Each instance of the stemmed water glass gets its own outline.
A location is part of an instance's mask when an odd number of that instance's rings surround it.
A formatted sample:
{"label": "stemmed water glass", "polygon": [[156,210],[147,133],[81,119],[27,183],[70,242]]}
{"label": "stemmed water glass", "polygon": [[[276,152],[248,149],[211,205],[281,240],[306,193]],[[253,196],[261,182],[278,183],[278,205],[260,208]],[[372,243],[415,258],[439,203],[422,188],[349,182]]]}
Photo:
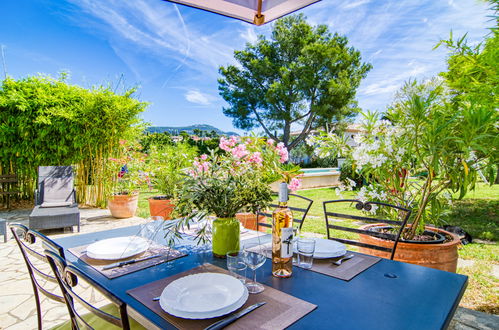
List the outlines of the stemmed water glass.
{"label": "stemmed water glass", "polygon": [[253,282],[247,282],[246,285],[249,293],[261,293],[264,289],[263,285],[257,283],[256,278],[256,270],[264,264],[266,260],[266,257],[263,252],[262,247],[259,243],[250,243],[244,245],[244,261],[249,268],[253,270]]}

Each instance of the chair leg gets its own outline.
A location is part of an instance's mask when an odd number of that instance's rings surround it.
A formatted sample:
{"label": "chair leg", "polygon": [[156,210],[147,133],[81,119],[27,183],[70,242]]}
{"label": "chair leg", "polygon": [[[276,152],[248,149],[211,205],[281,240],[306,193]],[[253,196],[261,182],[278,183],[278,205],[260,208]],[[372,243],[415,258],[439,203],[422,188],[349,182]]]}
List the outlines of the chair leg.
{"label": "chair leg", "polygon": [[42,319],[41,306],[39,298],[38,291],[35,289],[34,293],[36,305],[37,313],[38,329],[41,330],[42,330]]}
{"label": "chair leg", "polygon": [[7,236],[7,223],[6,221],[1,223],[0,224],[3,228],[2,228],[4,235],[4,243],[6,243],[8,239]]}

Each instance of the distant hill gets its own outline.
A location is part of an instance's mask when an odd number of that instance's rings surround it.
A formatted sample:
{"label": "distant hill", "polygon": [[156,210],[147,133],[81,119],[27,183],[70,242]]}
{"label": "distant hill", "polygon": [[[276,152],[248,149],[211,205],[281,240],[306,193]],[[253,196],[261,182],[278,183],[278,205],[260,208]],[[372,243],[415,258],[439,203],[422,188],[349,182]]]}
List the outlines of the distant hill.
{"label": "distant hill", "polygon": [[199,124],[197,125],[186,126],[180,127],[174,127],[156,126],[148,127],[145,131],[152,133],[160,133],[167,132],[173,135],[177,135],[181,132],[184,131],[191,135],[195,135],[194,130],[197,129],[208,132],[214,131],[218,133],[216,134],[230,136],[235,135],[233,136],[238,136],[238,134],[234,132],[228,131],[230,132],[225,132],[213,126],[204,124]]}

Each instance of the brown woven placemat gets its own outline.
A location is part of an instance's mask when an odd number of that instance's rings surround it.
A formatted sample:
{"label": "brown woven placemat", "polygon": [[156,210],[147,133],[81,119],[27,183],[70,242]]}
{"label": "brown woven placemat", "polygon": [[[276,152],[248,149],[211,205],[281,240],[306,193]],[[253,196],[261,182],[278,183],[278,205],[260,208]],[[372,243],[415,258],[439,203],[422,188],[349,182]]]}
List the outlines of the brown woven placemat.
{"label": "brown woven placemat", "polygon": [[[256,294],[250,294],[247,302],[240,308],[243,309],[259,302],[266,302],[266,304],[260,307],[231,324],[225,329],[284,329],[315,309],[317,306],[297,298],[268,286],[264,285],[265,289],[262,293]],[[224,316],[209,319],[197,320],[178,318],[163,311],[160,306],[159,301],[152,301],[154,297],[160,296],[164,288],[173,281],[179,278],[196,273],[209,272],[223,273],[228,274],[228,270],[209,264],[205,264],[176,275],[153,282],[137,288],[127,291],[127,293],[146,306],[167,321],[179,329],[188,329],[190,330],[203,329],[224,317]]]}
{"label": "brown woven placemat", "polygon": [[353,278],[375,264],[381,260],[381,258],[358,253],[349,251],[346,253],[356,255],[352,258],[343,262],[342,264],[338,266],[331,263],[339,258],[325,259],[314,259],[312,268],[310,270],[323,274],[347,281],[351,280]]}
{"label": "brown woven placemat", "polygon": [[[100,260],[91,258],[86,255],[86,249],[89,244],[68,249],[72,254],[108,278],[111,279],[115,278],[134,272],[168,261],[176,259],[187,255],[187,254],[166,246],[151,242],[149,248],[141,254],[133,256],[129,258],[117,260]],[[106,270],[102,268],[113,263],[134,259],[138,259],[154,255],[161,254],[161,256],[127,265]]]}
{"label": "brown woven placemat", "polygon": [[[340,259],[339,258],[315,259],[314,258],[312,268],[308,270],[331,276],[343,280],[348,281],[375,264],[381,260],[381,258],[349,251],[345,254],[354,254],[354,257],[345,261],[339,266],[333,264],[333,261]],[[271,243],[266,243],[261,245],[263,254],[268,258],[272,257]],[[300,267],[296,265],[292,265],[295,267]]]}

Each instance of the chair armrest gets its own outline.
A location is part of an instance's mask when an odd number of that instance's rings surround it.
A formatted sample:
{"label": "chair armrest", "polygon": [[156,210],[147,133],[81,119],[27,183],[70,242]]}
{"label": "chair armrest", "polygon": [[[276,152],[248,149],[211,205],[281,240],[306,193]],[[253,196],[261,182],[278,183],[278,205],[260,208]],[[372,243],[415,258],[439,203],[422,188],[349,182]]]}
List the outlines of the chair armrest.
{"label": "chair armrest", "polygon": [[78,204],[77,201],[76,191],[74,188],[72,192],[73,198],[73,202],[76,206]]}
{"label": "chair armrest", "polygon": [[42,201],[40,199],[40,193],[39,189],[35,189],[34,196],[35,202],[35,206],[40,205],[41,205]]}

